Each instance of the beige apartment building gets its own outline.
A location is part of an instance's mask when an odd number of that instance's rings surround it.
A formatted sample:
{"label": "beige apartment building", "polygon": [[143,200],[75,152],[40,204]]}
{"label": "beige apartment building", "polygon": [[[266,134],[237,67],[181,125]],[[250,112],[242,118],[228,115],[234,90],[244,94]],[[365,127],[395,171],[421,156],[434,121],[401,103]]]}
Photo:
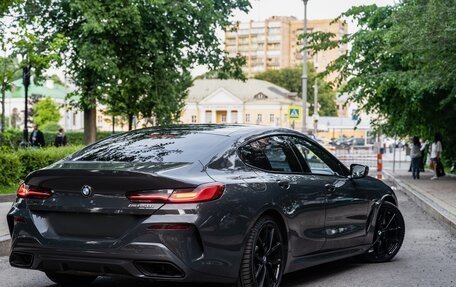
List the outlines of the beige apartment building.
{"label": "beige apartment building", "polygon": [[[235,56],[239,54],[247,58],[247,65],[243,68],[248,77],[252,77],[256,74],[268,70],[290,67],[302,64],[303,58],[302,50],[303,46],[302,41],[298,38],[303,34],[304,26],[303,20],[299,20],[295,17],[273,16],[264,21],[237,22],[234,26],[227,27],[225,34],[225,50],[231,56]],[[332,32],[339,39],[348,33],[348,25],[340,21],[330,24],[334,20],[328,19],[322,20],[308,20],[308,32],[322,31],[323,32]],[[312,55],[310,51],[308,53],[308,59],[313,61],[319,72],[323,71],[328,64],[346,52],[348,48],[346,44],[336,49],[331,50]],[[333,80],[336,75],[329,76],[328,80]]]}

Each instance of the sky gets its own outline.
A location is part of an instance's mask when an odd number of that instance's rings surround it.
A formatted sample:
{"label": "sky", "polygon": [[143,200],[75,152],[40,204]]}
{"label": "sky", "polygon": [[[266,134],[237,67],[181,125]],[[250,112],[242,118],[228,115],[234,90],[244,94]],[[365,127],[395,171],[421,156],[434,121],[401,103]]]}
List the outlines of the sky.
{"label": "sky", "polygon": [[[300,19],[304,19],[304,5],[302,0],[251,0],[252,9],[250,10],[248,14],[238,11],[234,15],[233,19],[241,21],[258,20],[263,20],[271,16],[294,16]],[[309,0],[307,5],[308,9],[308,19],[322,19],[335,18],[353,6],[376,4],[380,6],[389,5],[399,2],[396,0],[379,0],[375,1],[371,0]]]}
{"label": "sky", "polygon": [[[257,21],[261,21],[271,16],[294,16],[299,19],[304,19],[304,5],[302,0],[250,0],[252,7],[248,13],[237,10],[231,18],[232,21],[237,21],[246,22],[252,20]],[[332,19],[337,17],[342,13],[346,11],[353,6],[377,4],[379,6],[391,5],[396,3],[400,0],[379,0],[375,1],[371,0],[309,0],[307,6],[307,11],[308,19]],[[206,67],[200,66],[195,68],[191,73],[195,76],[200,75],[207,71]],[[356,27],[351,23],[349,23],[349,33],[355,31]],[[223,32],[220,32],[220,37],[223,37]]]}

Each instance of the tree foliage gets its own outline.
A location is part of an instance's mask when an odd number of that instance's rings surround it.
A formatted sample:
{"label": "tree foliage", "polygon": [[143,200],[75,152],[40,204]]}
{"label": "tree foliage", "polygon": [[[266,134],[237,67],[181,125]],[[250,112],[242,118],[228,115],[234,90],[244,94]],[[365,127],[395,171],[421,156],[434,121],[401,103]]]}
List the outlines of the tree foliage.
{"label": "tree foliage", "polygon": [[34,112],[33,121],[34,123],[40,126],[44,126],[50,123],[58,123],[61,117],[58,106],[51,97],[47,97],[34,104],[33,107]]}
{"label": "tree foliage", "polygon": [[314,33],[309,37],[311,48],[317,51],[333,48],[342,43],[349,43],[352,47],[350,51],[340,57],[327,68],[327,72],[339,71],[338,81],[342,85],[342,91],[351,95],[351,100],[359,104],[365,112],[379,116],[374,123],[377,128],[388,135],[409,136],[419,136],[429,140],[437,131],[444,135],[444,153],[447,158],[456,158],[456,88],[456,19],[456,6],[454,0],[406,0],[392,6],[379,7],[375,5],[354,7],[341,15],[357,21],[359,30],[338,40],[334,34],[319,32]]}
{"label": "tree foliage", "polygon": [[26,0],[29,16],[38,15],[43,19],[42,26],[46,29],[49,39],[54,39],[55,35],[62,34],[68,43],[62,53],[65,57],[69,74],[78,88],[76,92],[80,97],[79,105],[84,109],[93,109],[97,101],[106,104],[111,114],[128,116],[130,127],[134,116],[155,117],[157,124],[169,123],[176,120],[182,107],[186,92],[192,83],[189,71],[196,65],[206,65],[213,69],[220,69],[232,73],[239,73],[238,60],[227,58],[222,49],[215,30],[227,26],[229,17],[234,9],[246,10],[250,7],[249,0],[191,0],[173,1],[151,0],[95,0],[91,1],[79,0]]}
{"label": "tree foliage", "polygon": [[[336,92],[332,88],[329,83],[325,82],[323,79],[318,77],[315,69],[312,63],[308,62],[307,67],[308,75],[307,96],[307,100],[309,104],[309,115],[313,115],[314,109],[314,87],[315,79],[317,79],[318,87],[318,98],[319,110],[318,112],[319,116],[337,116],[336,104],[335,100],[336,96]],[[295,66],[297,67],[285,68],[278,70],[269,70],[255,75],[256,79],[264,80],[273,83],[286,89],[292,92],[297,93],[300,98],[302,98],[302,66]]]}

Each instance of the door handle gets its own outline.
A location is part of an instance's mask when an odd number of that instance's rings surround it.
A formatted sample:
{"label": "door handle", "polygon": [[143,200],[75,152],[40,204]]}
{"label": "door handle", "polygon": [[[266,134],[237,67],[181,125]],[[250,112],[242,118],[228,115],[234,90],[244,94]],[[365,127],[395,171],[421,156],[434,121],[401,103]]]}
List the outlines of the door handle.
{"label": "door handle", "polygon": [[325,186],[328,192],[334,192],[336,188],[333,184],[328,184],[330,183],[326,184],[325,185]]}
{"label": "door handle", "polygon": [[288,190],[290,187],[290,183],[288,181],[278,180],[277,181],[278,185],[282,188]]}

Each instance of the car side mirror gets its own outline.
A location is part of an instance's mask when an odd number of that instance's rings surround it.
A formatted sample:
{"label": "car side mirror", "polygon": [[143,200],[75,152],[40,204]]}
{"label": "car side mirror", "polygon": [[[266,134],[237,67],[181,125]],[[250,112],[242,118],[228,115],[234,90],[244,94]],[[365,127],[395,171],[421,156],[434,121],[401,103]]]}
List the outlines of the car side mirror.
{"label": "car side mirror", "polygon": [[351,164],[350,169],[351,178],[354,179],[358,179],[363,178],[367,176],[369,172],[369,167],[364,165],[356,164]]}

